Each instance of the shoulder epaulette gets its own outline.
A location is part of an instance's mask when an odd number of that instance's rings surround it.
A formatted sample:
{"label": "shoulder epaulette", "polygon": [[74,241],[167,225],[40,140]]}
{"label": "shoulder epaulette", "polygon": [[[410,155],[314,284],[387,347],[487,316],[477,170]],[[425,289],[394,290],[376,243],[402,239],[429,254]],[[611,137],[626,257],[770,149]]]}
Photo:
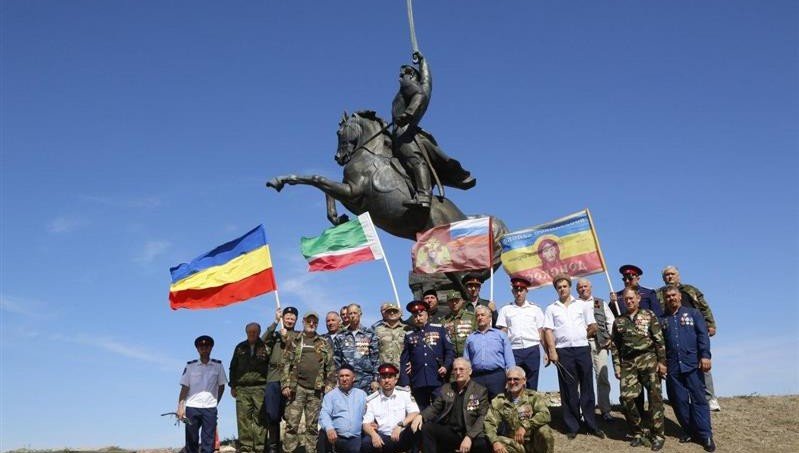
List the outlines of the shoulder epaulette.
{"label": "shoulder epaulette", "polygon": [[394,390],[396,391],[410,393],[410,389],[408,387],[402,386],[396,386]]}
{"label": "shoulder epaulette", "polygon": [[211,361],[217,363],[221,363],[221,361],[217,359],[211,359]]}
{"label": "shoulder epaulette", "polygon": [[366,401],[367,402],[371,401],[378,397],[379,393],[379,391],[376,391],[367,396]]}
{"label": "shoulder epaulette", "polygon": [[198,359],[193,359],[195,360],[187,361],[187,364],[190,364],[198,362]]}

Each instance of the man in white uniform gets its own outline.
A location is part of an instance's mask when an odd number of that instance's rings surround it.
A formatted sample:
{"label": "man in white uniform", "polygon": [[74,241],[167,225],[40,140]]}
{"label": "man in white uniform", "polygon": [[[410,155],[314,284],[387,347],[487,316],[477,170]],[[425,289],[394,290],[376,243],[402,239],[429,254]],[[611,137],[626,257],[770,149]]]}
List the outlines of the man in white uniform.
{"label": "man in white uniform", "polygon": [[496,326],[508,334],[511,344],[516,365],[524,369],[526,376],[526,388],[537,390],[540,364],[540,344],[543,333],[544,313],[538,305],[526,299],[530,282],[523,278],[511,278],[511,290],[514,297],[514,302],[504,306],[499,310]]}
{"label": "man in white uniform", "polygon": [[409,424],[419,412],[419,408],[408,390],[401,387],[396,387],[400,370],[392,363],[383,363],[378,369],[380,389],[368,396],[366,400],[366,412],[363,419],[363,428],[364,436],[362,440],[361,451],[365,452],[380,451],[384,453],[398,452],[412,449],[418,442],[420,431],[413,432]]}
{"label": "man in white uniform", "polygon": [[[179,419],[186,419],[185,437],[186,441],[186,453],[213,453],[217,421],[217,408],[219,401],[224,393],[227,378],[221,361],[209,357],[215,341],[210,336],[204,335],[195,339],[195,346],[199,354],[200,359],[187,362],[180,380],[181,388],[176,412]],[[200,434],[202,438],[200,451]]]}

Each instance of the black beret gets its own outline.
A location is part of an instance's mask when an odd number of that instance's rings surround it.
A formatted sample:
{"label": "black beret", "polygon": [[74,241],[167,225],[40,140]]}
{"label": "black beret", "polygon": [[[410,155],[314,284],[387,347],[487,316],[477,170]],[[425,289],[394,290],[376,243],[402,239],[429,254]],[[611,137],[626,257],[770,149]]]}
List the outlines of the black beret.
{"label": "black beret", "polygon": [[426,291],[423,293],[423,297],[424,296],[432,295],[437,297],[435,298],[438,298],[437,292],[435,289],[431,289]]}
{"label": "black beret", "polygon": [[285,308],[284,307],[282,314],[283,315],[288,314],[290,313],[296,315],[294,316],[299,316],[298,310],[295,307],[289,306]]}
{"label": "black beret", "polygon": [[349,364],[348,363],[344,363],[339,367],[339,371],[344,370],[348,370],[354,373],[356,373],[354,368]]}

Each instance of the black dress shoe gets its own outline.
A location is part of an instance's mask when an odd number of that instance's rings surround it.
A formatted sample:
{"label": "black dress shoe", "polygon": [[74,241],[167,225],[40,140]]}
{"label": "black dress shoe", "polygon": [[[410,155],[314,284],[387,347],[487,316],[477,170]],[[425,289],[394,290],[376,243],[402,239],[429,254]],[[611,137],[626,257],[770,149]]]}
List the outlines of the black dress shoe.
{"label": "black dress shoe", "polygon": [[664,445],[665,440],[658,438],[654,438],[652,441],[651,450],[654,451],[658,451],[662,449]]}
{"label": "black dress shoe", "polygon": [[596,437],[602,439],[606,438],[606,434],[600,429],[597,429],[593,431],[592,430],[591,434]]}
{"label": "black dress shoe", "polygon": [[575,439],[577,435],[577,433],[575,432],[571,432],[567,433],[567,438],[570,439]]}
{"label": "black dress shoe", "polygon": [[716,450],[716,446],[714,441],[712,437],[711,437],[704,439],[701,443],[703,447],[706,452],[713,452]]}
{"label": "black dress shoe", "polygon": [[681,434],[678,439],[679,443],[688,443],[692,441],[692,436],[689,434]]}

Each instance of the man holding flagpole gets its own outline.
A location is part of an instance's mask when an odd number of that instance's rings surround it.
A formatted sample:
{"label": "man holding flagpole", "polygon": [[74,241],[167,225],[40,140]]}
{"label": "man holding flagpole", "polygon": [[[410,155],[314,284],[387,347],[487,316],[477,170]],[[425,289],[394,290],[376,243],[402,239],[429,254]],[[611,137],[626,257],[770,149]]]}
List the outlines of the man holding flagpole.
{"label": "man holding flagpole", "polygon": [[[264,405],[266,414],[267,430],[267,453],[276,453],[280,451],[280,422],[284,416],[286,400],[282,394],[281,381],[283,369],[283,355],[287,347],[295,338],[298,333],[294,331],[298,315],[296,307],[287,307],[282,310],[278,308],[275,313],[275,320],[268,328],[262,339],[271,351],[269,359],[269,369],[265,391]],[[284,327],[279,330],[277,329],[278,323],[282,321]]]}

